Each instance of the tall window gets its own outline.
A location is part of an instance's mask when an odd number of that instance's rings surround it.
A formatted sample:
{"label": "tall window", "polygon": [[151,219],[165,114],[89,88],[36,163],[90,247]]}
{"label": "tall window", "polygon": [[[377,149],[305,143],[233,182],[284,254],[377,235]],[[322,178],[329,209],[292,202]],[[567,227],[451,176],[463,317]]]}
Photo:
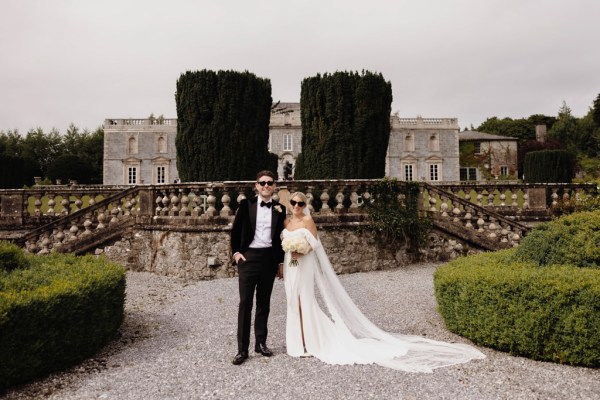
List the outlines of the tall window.
{"label": "tall window", "polygon": [[137,167],[130,167],[132,166],[128,167],[128,184],[137,184]]}
{"label": "tall window", "polygon": [[474,154],[481,154],[481,143],[479,142],[475,142],[474,145]]}
{"label": "tall window", "polygon": [[414,138],[414,136],[410,134],[409,134],[405,136],[404,145],[405,151],[410,152],[411,152],[415,151]]}
{"label": "tall window", "polygon": [[432,181],[439,181],[440,179],[440,173],[441,171],[440,164],[429,164],[429,180]]}
{"label": "tall window", "polygon": [[165,178],[165,167],[163,166],[157,166],[157,171],[156,169],[157,175],[157,184],[164,184],[166,179]]}
{"label": "tall window", "polygon": [[504,177],[507,177],[508,175],[508,167],[506,166],[501,166],[500,169],[500,175]]}
{"label": "tall window", "polygon": [[283,136],[284,142],[283,147],[283,151],[292,151],[292,135],[290,134],[284,134],[284,138]]}
{"label": "tall window", "polygon": [[411,181],[415,180],[413,178],[414,169],[412,164],[405,164],[404,167],[404,180],[407,181]]}

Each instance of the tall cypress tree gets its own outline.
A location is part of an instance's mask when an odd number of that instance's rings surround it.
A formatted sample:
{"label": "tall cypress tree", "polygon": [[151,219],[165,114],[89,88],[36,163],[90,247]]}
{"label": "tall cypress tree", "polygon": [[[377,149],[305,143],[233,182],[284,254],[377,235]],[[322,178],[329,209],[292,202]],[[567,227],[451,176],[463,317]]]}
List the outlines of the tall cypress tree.
{"label": "tall cypress tree", "polygon": [[385,160],[389,138],[392,95],[391,83],[385,80],[382,75],[364,71],[362,73],[354,72],[339,72],[306,78],[302,82],[301,91],[302,152],[297,160],[295,178],[300,179],[314,179],[347,178],[355,179],[382,178],[385,173]]}
{"label": "tall cypress tree", "polygon": [[202,70],[183,73],[177,81],[176,102],[178,122],[176,139],[177,159],[177,166],[181,180],[188,181],[253,180],[256,172],[266,168],[276,171],[276,160],[269,156],[268,148],[269,126],[272,99],[270,80],[258,77],[248,72]]}

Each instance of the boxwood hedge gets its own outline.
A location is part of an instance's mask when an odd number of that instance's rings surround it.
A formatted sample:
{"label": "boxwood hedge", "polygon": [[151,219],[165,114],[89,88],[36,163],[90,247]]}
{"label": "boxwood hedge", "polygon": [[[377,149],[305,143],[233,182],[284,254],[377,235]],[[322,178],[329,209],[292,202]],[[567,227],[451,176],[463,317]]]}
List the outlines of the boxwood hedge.
{"label": "boxwood hedge", "polygon": [[125,273],[123,268],[104,259],[91,256],[80,257],[54,254],[47,256],[27,256],[29,267],[25,269],[0,270],[0,391],[9,386],[27,381],[50,372],[63,369],[92,355],[113,337],[124,319]]}
{"label": "boxwood hedge", "polygon": [[534,359],[592,367],[600,367],[600,269],[565,264],[542,267],[533,262],[515,261],[515,249],[486,253],[457,259],[439,268],[434,275],[435,292],[440,312],[449,330],[466,337],[478,344]]}
{"label": "boxwood hedge", "polygon": [[582,267],[593,267],[600,268],[600,211],[574,213],[547,223],[538,225],[523,241],[514,254],[514,261],[529,261],[542,266],[557,264],[569,264]]}

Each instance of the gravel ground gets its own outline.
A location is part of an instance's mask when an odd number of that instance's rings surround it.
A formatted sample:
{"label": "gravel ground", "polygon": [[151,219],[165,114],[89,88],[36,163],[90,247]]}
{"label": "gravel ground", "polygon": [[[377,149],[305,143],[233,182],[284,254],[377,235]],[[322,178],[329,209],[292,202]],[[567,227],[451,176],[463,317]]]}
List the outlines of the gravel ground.
{"label": "gravel ground", "polygon": [[[242,366],[233,366],[230,361],[236,352],[237,278],[188,283],[148,273],[128,272],[126,318],[118,338],[93,358],[69,370],[11,390],[3,395],[8,399],[48,398],[55,399],[325,399],[589,399],[600,399],[600,370],[533,361],[484,348],[479,348],[488,358],[437,370],[432,373],[408,373],[387,369],[376,365],[342,366],[327,365],[314,358],[293,359],[285,354],[285,295],[282,281],[276,281],[273,295],[268,345],[277,353],[272,359],[253,354]],[[341,276],[341,280],[351,296],[370,319],[387,331],[421,335],[444,341],[469,342],[447,331],[437,311],[433,291],[432,275],[438,265],[418,264],[391,270]]]}

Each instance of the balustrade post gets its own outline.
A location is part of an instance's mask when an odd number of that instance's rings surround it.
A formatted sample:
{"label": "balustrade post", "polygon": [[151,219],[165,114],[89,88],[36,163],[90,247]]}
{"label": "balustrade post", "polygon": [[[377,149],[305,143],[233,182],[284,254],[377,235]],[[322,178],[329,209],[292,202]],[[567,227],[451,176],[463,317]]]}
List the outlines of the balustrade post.
{"label": "balustrade post", "polygon": [[341,186],[338,191],[338,192],[335,197],[337,204],[335,207],[335,213],[340,214],[342,213],[346,213],[347,210],[345,208],[343,204],[345,197],[343,193],[344,186]]}
{"label": "balustrade post", "polygon": [[69,214],[69,207],[70,203],[68,197],[66,196],[62,198],[61,204],[62,208],[60,212],[61,215],[65,216]]}
{"label": "balustrade post", "polygon": [[46,213],[46,215],[51,216],[55,216],[56,210],[55,212],[54,206],[55,208],[56,203],[54,199],[56,194],[50,193],[46,195],[48,197],[48,201],[47,206],[48,204],[48,209]]}
{"label": "balustrade post", "polygon": [[54,234],[53,235],[54,239],[53,248],[57,251],[62,247],[64,238],[65,238],[65,235],[63,231],[63,227],[61,226],[57,226]]}
{"label": "balustrade post", "polygon": [[91,234],[92,233],[91,228],[92,224],[92,214],[88,212],[84,215],[85,220],[83,224],[84,230],[81,235],[83,236],[87,236]]}
{"label": "balustrade post", "polygon": [[473,228],[472,221],[471,223],[472,216],[472,212],[471,214],[472,209],[470,208],[466,208],[465,210],[466,212],[464,216],[464,220],[466,221],[465,226],[465,227],[469,229]]}
{"label": "balustrade post", "polygon": [[104,223],[106,219],[105,209],[103,208],[101,209],[100,209],[97,215],[98,225],[97,223],[96,230],[99,230],[105,228],[105,224]]}
{"label": "balustrade post", "polygon": [[222,196],[221,201],[223,203],[223,207],[220,212],[220,216],[223,217],[229,217],[233,215],[232,209],[230,207],[231,198],[230,197],[228,191],[225,191]]}
{"label": "balustrade post", "polygon": [[330,207],[329,208],[328,202],[330,198],[328,192],[328,188],[323,188],[323,190],[321,194],[320,199],[322,202],[322,206],[320,211],[319,214],[324,215],[332,214],[333,212]]}
{"label": "balustrade post", "polygon": [[483,203],[482,201],[484,196],[483,195],[483,189],[477,189],[477,197],[476,195],[477,204],[478,206],[483,207]]}
{"label": "balustrade post", "polygon": [[494,207],[494,199],[495,195],[493,189],[489,190],[488,191],[488,202],[487,207],[491,207],[490,208]]}
{"label": "balustrade post", "polygon": [[358,193],[358,189],[356,185],[352,185],[350,189],[351,190],[350,199],[351,203],[348,211],[351,213],[360,213],[358,201],[359,197]]}
{"label": "balustrade post", "polygon": [[79,228],[77,224],[78,223],[76,219],[73,219],[71,222],[71,226],[69,230],[69,236],[68,240],[71,241],[71,242],[76,240],[78,235]]}
{"label": "balustrade post", "polygon": [[35,199],[34,204],[34,216],[38,217],[42,215],[41,209],[42,203],[41,198],[41,194],[37,194],[37,193],[33,195]]}
{"label": "balustrade post", "polygon": [[497,227],[495,223],[495,218],[491,217],[490,218],[490,222],[488,226],[488,229],[490,232],[488,236],[489,237],[493,239],[497,238],[497,235],[495,231],[496,231]]}
{"label": "balustrade post", "polygon": [[[82,195],[78,194],[75,194],[74,208],[73,212],[76,212],[80,210],[83,204],[82,199],[81,200]],[[71,213],[70,209],[69,212],[70,213]]]}
{"label": "balustrade post", "polygon": [[213,188],[208,188],[204,189],[208,194],[207,200],[208,206],[207,210],[202,214],[202,218],[207,219],[213,218],[213,217],[217,216],[217,211],[215,207],[216,203],[216,195],[215,197]]}
{"label": "balustrade post", "polygon": [[169,216],[177,216],[179,213],[179,198],[174,188],[171,190],[170,199],[171,207],[168,213]]}
{"label": "balustrade post", "polygon": [[312,193],[312,192],[314,188],[313,186],[307,186],[306,192],[305,194],[307,201],[307,205],[308,209],[312,215],[314,212],[314,207],[312,204],[314,197]]}
{"label": "balustrade post", "polygon": [[440,208],[441,216],[445,218],[448,217],[448,207],[449,209],[447,202],[448,200],[446,196],[441,196],[441,203]]}
{"label": "balustrade post", "polygon": [[179,190],[181,194],[181,206],[179,212],[179,216],[182,217],[188,216],[191,214],[189,210],[190,198],[188,194],[189,193],[186,193],[187,189],[179,189]]}

